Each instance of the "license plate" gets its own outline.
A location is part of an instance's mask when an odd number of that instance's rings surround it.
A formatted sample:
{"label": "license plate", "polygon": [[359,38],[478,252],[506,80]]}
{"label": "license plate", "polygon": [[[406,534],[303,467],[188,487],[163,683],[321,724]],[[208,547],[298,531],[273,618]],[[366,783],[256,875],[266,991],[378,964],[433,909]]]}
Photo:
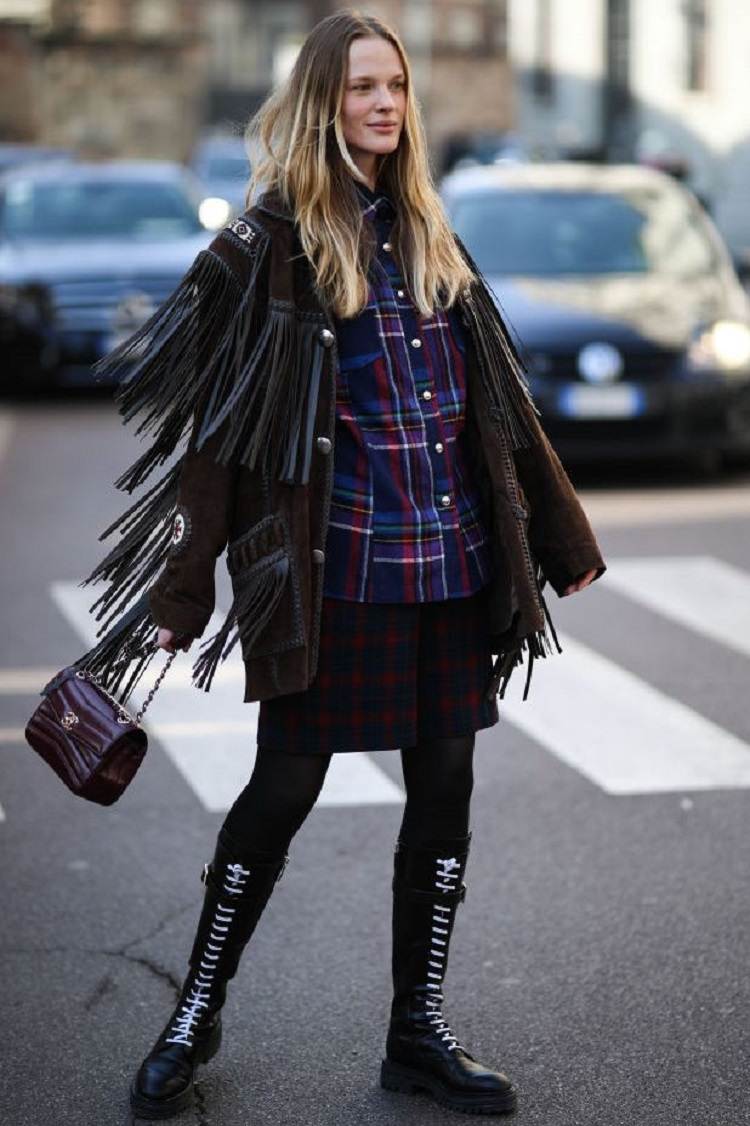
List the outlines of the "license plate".
{"label": "license plate", "polygon": [[560,393],[558,404],[560,413],[568,417],[592,419],[622,418],[633,417],[643,413],[645,409],[645,397],[641,388],[632,384],[619,383],[605,386],[595,386],[584,384],[568,384]]}

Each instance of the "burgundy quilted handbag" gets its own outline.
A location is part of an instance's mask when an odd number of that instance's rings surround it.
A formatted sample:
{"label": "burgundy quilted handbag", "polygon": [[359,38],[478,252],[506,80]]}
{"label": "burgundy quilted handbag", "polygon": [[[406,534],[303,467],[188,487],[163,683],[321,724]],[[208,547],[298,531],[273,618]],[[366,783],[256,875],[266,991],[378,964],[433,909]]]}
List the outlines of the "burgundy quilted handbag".
{"label": "burgundy quilted handbag", "polygon": [[102,805],[111,805],[119,798],[139,768],[147,749],[147,735],[139,723],[177,653],[176,649],[170,655],[141,709],[134,717],[100,684],[96,676],[86,669],[70,666],[62,670],[42,691],[43,699],[28,722],[24,732],[27,742],[52,768],[74,794]]}

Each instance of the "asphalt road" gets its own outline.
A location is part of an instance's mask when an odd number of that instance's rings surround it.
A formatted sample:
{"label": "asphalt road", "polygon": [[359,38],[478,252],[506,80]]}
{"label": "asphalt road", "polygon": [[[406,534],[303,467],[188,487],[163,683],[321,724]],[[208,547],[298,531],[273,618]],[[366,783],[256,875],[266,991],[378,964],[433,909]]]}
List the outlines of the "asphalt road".
{"label": "asphalt road", "polygon": [[[589,592],[549,603],[567,652],[535,667],[530,701],[509,700],[499,726],[478,734],[467,898],[458,916],[445,988],[445,1014],[460,1039],[478,1058],[511,1074],[520,1092],[515,1122],[538,1126],[734,1126],[750,1122],[748,936],[750,932],[750,712],[747,703],[750,644],[750,487],[747,473],[711,483],[685,475],[609,477],[588,473],[580,488],[611,569]],[[154,702],[150,755],[120,803],[106,810],[74,798],[23,742],[22,731],[45,678],[84,650],[78,583],[102,553],[95,537],[125,505],[110,484],[134,456],[132,439],[102,402],[17,404],[0,415],[3,626],[0,642],[0,842],[3,892],[0,916],[0,993],[3,1013],[0,1118],[2,1126],[117,1126],[129,1122],[129,1078],[171,1010],[200,907],[200,874],[231,794],[253,767],[253,708],[234,702],[220,715],[211,697],[179,684]],[[229,994],[223,1051],[201,1073],[196,1107],[173,1121],[208,1126],[390,1126],[455,1122],[457,1116],[427,1100],[383,1091],[377,1083],[390,999],[390,861],[403,803],[398,754],[385,751],[349,759],[295,838],[287,870],[268,906]]]}

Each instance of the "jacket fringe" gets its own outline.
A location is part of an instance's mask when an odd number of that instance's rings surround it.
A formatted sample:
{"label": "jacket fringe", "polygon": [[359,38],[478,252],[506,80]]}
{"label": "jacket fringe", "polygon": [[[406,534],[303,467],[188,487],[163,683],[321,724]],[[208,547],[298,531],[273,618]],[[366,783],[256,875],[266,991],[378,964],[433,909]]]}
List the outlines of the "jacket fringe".
{"label": "jacket fringe", "polygon": [[504,323],[491,290],[473,259],[456,235],[458,245],[475,274],[475,280],[469,288],[464,299],[464,310],[472,322],[483,386],[490,406],[490,414],[505,426],[512,449],[526,447],[538,443],[538,424],[535,417],[540,414],[533,401],[523,361]]}
{"label": "jacket fringe", "polygon": [[[535,658],[536,659],[563,652],[545,598],[541,592],[546,582],[543,577],[539,585],[539,595],[546,621],[544,627],[527,635],[514,644],[510,645],[500,652],[493,663],[489,689],[487,694],[489,698],[496,695],[503,700],[508,683],[515,668],[523,664],[524,652],[527,656],[527,671],[522,700],[526,701],[528,697]],[[551,640],[547,631],[548,627],[551,634]]]}
{"label": "jacket fringe", "polygon": [[83,587],[102,580],[109,582],[108,588],[90,608],[98,621],[108,614],[100,632],[127,606],[136,591],[144,589],[158,574],[166,558],[172,534],[172,526],[178,491],[180,464],[176,463],[161,480],[102,533],[99,538],[101,542],[118,529],[122,537],[109,553],[79,585]]}
{"label": "jacket fringe", "polygon": [[271,298],[268,303],[268,313],[262,329],[248,357],[243,330],[227,351],[229,362],[240,360],[242,367],[237,371],[226,365],[210,398],[198,439],[198,448],[230,418],[230,424],[216,458],[225,465],[234,460],[252,470],[259,462],[268,474],[288,484],[306,484],[309,480],[311,438],[323,360],[323,350],[318,341],[321,323],[297,311],[291,303]]}
{"label": "jacket fringe", "polygon": [[[117,384],[113,397],[125,424],[139,416],[135,434],[153,436],[151,446],[115,481],[116,488],[131,493],[142,486],[156,468],[170,458],[194,421],[193,436],[197,450],[230,418],[216,460],[225,464],[235,459],[251,468],[259,461],[270,471],[293,483],[309,481],[313,424],[323,363],[319,320],[297,314],[290,304],[270,301],[267,319],[258,325],[258,273],[268,253],[271,239],[260,234],[254,243],[251,275],[244,290],[223,260],[211,250],[202,251],[171,296],[135,334],[94,365],[97,379],[107,377]],[[184,453],[173,466],[100,536],[100,541],[119,531],[120,539],[80,586],[105,580],[108,586],[89,610],[102,624],[96,637],[113,628],[74,664],[93,668],[105,688],[125,703],[150,659],[143,646],[155,643],[158,628],[148,610],[148,588],[167,561]],[[214,651],[209,647],[197,667],[209,671]],[[234,609],[244,623],[242,599]],[[264,605],[259,625],[271,615]]]}
{"label": "jacket fringe", "polygon": [[235,580],[235,596],[221,629],[201,645],[201,654],[194,663],[192,678],[195,686],[208,692],[220,660],[224,662],[241,636],[246,647],[252,646],[271,618],[282,596],[289,572],[289,558],[285,551],[278,551],[253,569],[247,577],[238,576]]}
{"label": "jacket fringe", "polygon": [[115,383],[114,400],[125,425],[137,415],[143,416],[133,432],[138,435],[155,434],[153,443],[116,482],[116,488],[129,492],[141,485],[154,469],[169,458],[185,434],[200,399],[213,380],[213,372],[222,341],[231,331],[242,303],[241,287],[228,266],[211,250],[201,251],[176,289],[148,321],[129,338],[94,366],[96,379],[106,377]]}
{"label": "jacket fringe", "polygon": [[124,705],[157,651],[156,644],[158,628],[152,619],[148,603],[148,595],[146,591],[99,643],[72,664],[77,668],[83,668],[97,676],[101,684]]}

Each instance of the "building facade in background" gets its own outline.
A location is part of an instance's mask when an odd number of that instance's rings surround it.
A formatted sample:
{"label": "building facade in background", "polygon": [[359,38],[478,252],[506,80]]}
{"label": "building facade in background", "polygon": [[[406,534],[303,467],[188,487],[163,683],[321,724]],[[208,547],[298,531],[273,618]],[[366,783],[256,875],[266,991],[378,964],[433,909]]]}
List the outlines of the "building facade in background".
{"label": "building facade in background", "polygon": [[738,256],[750,252],[750,220],[746,203],[750,173],[750,146],[747,105],[750,100],[750,4],[729,0],[554,0],[508,0],[509,53],[514,74],[518,132],[538,158],[569,156],[608,161],[646,160],[680,173],[709,207],[718,226]]}
{"label": "building facade in background", "polygon": [[[186,159],[198,135],[210,127],[241,132],[246,121],[289,70],[307,32],[319,19],[342,6],[321,0],[81,0],[0,0],[0,140],[33,140],[126,155]],[[436,173],[441,170],[443,150],[452,137],[483,130],[504,131],[512,126],[511,79],[507,61],[506,0],[385,0],[359,5],[363,11],[380,16],[396,28],[409,50]]]}

